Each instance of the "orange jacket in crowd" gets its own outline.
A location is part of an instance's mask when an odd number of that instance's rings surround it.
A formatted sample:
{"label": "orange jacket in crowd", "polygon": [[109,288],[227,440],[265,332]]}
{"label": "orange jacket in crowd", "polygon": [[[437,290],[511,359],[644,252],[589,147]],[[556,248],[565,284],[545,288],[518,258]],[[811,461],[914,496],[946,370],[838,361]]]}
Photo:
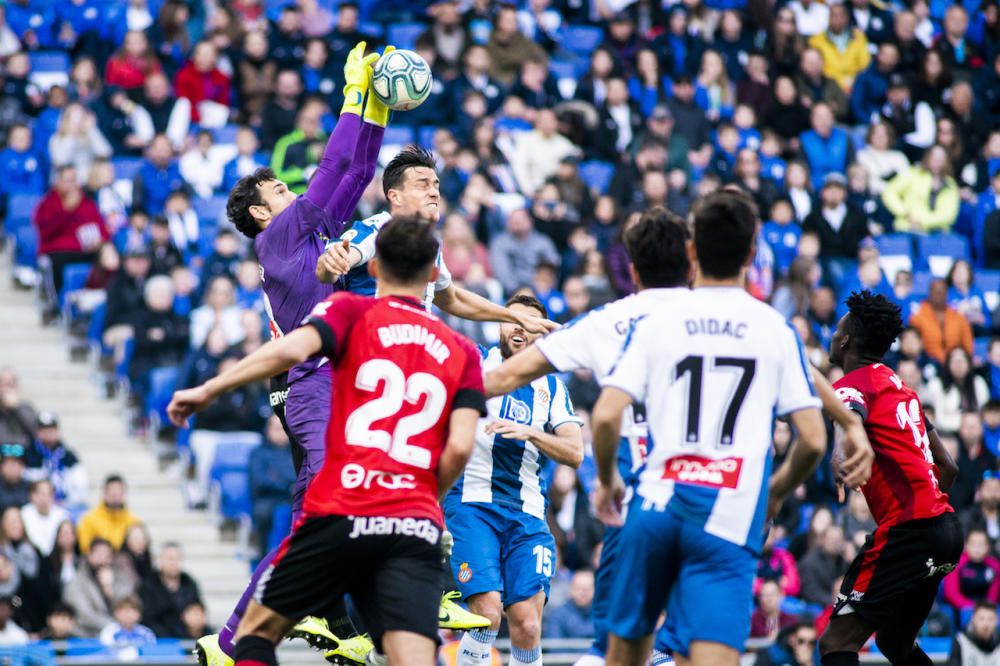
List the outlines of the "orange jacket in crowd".
{"label": "orange jacket in crowd", "polygon": [[952,348],[962,346],[971,356],[974,352],[974,343],[972,329],[965,317],[952,307],[945,309],[943,325],[929,303],[924,300],[916,314],[910,318],[910,325],[918,331],[923,341],[924,348],[927,354],[940,363],[944,363],[947,352]]}

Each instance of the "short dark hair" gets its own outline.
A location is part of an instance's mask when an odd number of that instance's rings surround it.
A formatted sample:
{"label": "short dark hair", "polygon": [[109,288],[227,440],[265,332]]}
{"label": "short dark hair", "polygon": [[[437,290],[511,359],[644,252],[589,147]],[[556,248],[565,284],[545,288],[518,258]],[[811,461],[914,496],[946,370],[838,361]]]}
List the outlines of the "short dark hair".
{"label": "short dark hair", "polygon": [[993,612],[997,612],[998,608],[997,604],[984,600],[980,600],[975,603],[974,608],[974,612],[981,609],[985,609]]}
{"label": "short dark hair", "polygon": [[424,272],[434,264],[440,248],[440,242],[432,225],[413,216],[397,216],[384,225],[379,232],[376,239],[376,256],[380,271],[391,280],[405,284],[412,283],[423,276]]}
{"label": "short dark hair", "polygon": [[624,241],[626,249],[644,287],[654,288],[661,287],[682,287],[688,284],[690,264],[687,254],[686,243],[690,237],[686,224],[680,217],[662,207],[658,206],[643,212],[638,222],[625,233]]}
{"label": "short dark hair", "polygon": [[881,358],[904,329],[900,308],[883,295],[865,291],[853,292],[846,300],[848,314],[845,323],[848,333],[859,349],[869,355]]}
{"label": "short dark hair", "polygon": [[712,193],[702,199],[696,206],[694,212],[693,233],[695,249],[702,275],[719,279],[733,278],[738,276],[748,257],[754,244],[758,220],[755,206],[749,196],[743,192],[723,189]]}
{"label": "short dark hair", "polygon": [[114,547],[109,540],[102,537],[95,537],[90,543],[89,547],[89,551],[93,551],[95,547],[101,546],[105,546],[114,551]]}
{"label": "short dark hair", "polygon": [[231,191],[227,201],[226,211],[229,221],[245,236],[252,239],[256,237],[262,230],[258,222],[248,211],[251,206],[264,204],[259,188],[260,184],[277,179],[275,172],[271,168],[263,167],[258,169],[251,174],[239,179]]}
{"label": "short dark hair", "polygon": [[436,164],[433,155],[427,150],[415,144],[411,144],[402,149],[385,167],[382,178],[383,192],[386,197],[391,189],[397,189],[403,182],[406,170],[410,168],[425,167],[435,170]]}
{"label": "short dark hair", "polygon": [[125,485],[124,478],[120,474],[115,473],[108,475],[105,479],[104,484],[104,488],[106,488],[113,483],[119,483]]}
{"label": "short dark hair", "polygon": [[505,303],[506,308],[516,304],[535,309],[541,314],[543,318],[548,318],[548,312],[545,306],[539,299],[532,295],[523,293],[511,296]]}
{"label": "short dark hair", "polygon": [[122,608],[133,608],[141,613],[142,609],[142,604],[138,596],[134,595],[127,595],[119,598],[114,602],[113,610],[116,611]]}
{"label": "short dark hair", "polygon": [[74,619],[76,618],[76,613],[73,607],[61,601],[59,601],[52,605],[47,616],[58,615],[66,615]]}

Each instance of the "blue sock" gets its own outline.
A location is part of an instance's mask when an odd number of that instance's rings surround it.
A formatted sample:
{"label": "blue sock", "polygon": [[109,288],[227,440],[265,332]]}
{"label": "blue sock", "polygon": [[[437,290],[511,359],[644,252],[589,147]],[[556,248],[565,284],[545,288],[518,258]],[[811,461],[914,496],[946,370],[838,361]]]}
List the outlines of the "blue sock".
{"label": "blue sock", "polygon": [[519,648],[515,646],[511,646],[511,658],[509,662],[509,666],[539,666],[542,664],[541,653],[541,648],[539,644],[534,647],[529,649]]}

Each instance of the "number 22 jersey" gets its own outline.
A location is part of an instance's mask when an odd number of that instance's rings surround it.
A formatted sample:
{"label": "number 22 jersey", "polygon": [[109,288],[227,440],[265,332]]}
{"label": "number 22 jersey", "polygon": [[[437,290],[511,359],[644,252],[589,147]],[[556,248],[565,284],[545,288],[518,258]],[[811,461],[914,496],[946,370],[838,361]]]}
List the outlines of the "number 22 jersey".
{"label": "number 22 jersey", "polygon": [[469,341],[449,328],[436,316],[424,310],[419,300],[390,296],[378,299],[340,292],[319,303],[308,320],[322,338],[322,353],[332,360],[333,388],[324,466],[309,485],[304,504],[305,515],[381,516],[432,520],[443,527],[443,516],[438,501],[437,466],[449,434],[450,412],[467,407],[486,415],[479,350]]}
{"label": "number 22 jersey", "polygon": [[880,362],[851,371],[834,384],[837,396],[846,406],[861,416],[875,454],[871,477],[862,489],[874,519],[881,528],[917,519],[928,518],[952,511],[946,494],[939,489],[922,409],[916,393],[904,384],[892,370]]}

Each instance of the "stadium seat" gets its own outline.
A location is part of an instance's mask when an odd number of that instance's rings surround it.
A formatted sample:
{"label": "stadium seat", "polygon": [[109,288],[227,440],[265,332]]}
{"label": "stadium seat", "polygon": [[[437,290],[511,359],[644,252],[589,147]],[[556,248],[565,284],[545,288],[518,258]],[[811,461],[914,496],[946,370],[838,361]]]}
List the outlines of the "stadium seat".
{"label": "stadium seat", "polygon": [[225,213],[227,200],[227,196],[223,195],[217,195],[206,199],[196,198],[192,200],[192,206],[199,219],[199,227],[216,226],[219,220]]}
{"label": "stadium seat", "polygon": [[580,73],[580,66],[582,62],[584,67],[588,67],[586,59],[582,59],[572,60],[552,60],[549,64],[549,68],[552,75],[556,80],[556,83],[560,93],[565,99],[572,99],[575,93]]}
{"label": "stadium seat", "polygon": [[107,648],[99,639],[93,638],[81,638],[77,639],[68,639],[64,656],[69,657],[73,657],[94,656],[107,650]]}
{"label": "stadium seat", "polygon": [[15,254],[15,265],[21,267],[35,268],[37,265],[38,239],[37,230],[31,224],[18,228],[15,234],[16,249]]}
{"label": "stadium seat", "polygon": [[605,194],[610,184],[614,174],[615,168],[613,164],[606,162],[594,160],[581,163],[579,168],[581,180],[585,183],[592,192],[598,195]]}
{"label": "stadium seat", "polygon": [[393,45],[398,49],[409,49],[411,50],[415,48],[417,38],[428,29],[427,24],[416,22],[403,22],[390,25],[387,31],[386,42]]}
{"label": "stadium seat", "polygon": [[429,150],[433,148],[434,134],[441,128],[434,126],[423,126],[419,128],[417,135],[417,142],[422,147]]}
{"label": "stadium seat", "polygon": [[947,657],[951,649],[952,637],[920,637],[918,642],[922,650],[929,656],[934,658],[941,654]]}
{"label": "stadium seat", "polygon": [[969,260],[970,254],[968,241],[964,236],[950,233],[943,233],[917,237],[918,256],[925,261],[931,272],[937,277],[945,277],[955,261],[959,259]]}
{"label": "stadium seat", "polygon": [[981,269],[975,271],[974,280],[974,285],[981,290],[984,294],[987,305],[991,311],[995,311],[1000,304],[1000,271]]}
{"label": "stadium seat", "polygon": [[36,52],[29,52],[29,57],[31,65],[31,70],[33,73],[42,72],[68,72],[71,64],[68,53],[61,51],[38,51]]}
{"label": "stadium seat", "polygon": [[236,437],[234,432],[234,437],[219,442],[215,450],[215,454],[212,466],[212,478],[219,478],[228,471],[247,471],[250,455],[253,449],[261,443],[260,436],[253,433],[255,437]]}
{"label": "stadium seat", "polygon": [[245,471],[228,471],[223,473],[215,483],[219,496],[219,510],[223,518],[233,520],[249,520],[252,512],[252,500],[249,481],[249,474]]}
{"label": "stadium seat", "polygon": [[559,60],[553,59],[549,64],[550,73],[557,79],[569,78],[575,80],[577,76],[576,66],[573,61],[563,60]]}
{"label": "stadium seat", "polygon": [[282,503],[274,508],[272,515],[272,526],[268,538],[267,549],[270,551],[277,547],[281,542],[290,532],[292,512],[290,504],[286,503]]}
{"label": "stadium seat", "polygon": [[92,269],[91,263],[74,263],[64,266],[62,276],[63,282],[62,289],[59,295],[59,302],[61,307],[65,307],[67,294],[83,289],[85,283]]}
{"label": "stadium seat", "polygon": [[991,338],[987,337],[982,337],[974,339],[974,359],[977,364],[986,362]]}
{"label": "stadium seat", "polygon": [[588,57],[602,41],[605,33],[600,28],[591,26],[568,25],[560,32],[559,41],[561,47],[578,55]]}
{"label": "stadium seat", "polygon": [[8,202],[8,207],[7,218],[5,222],[6,231],[11,235],[15,235],[18,228],[26,225],[30,225],[34,212],[42,197],[40,195],[12,193],[9,197]]}
{"label": "stadium seat", "polygon": [[146,400],[145,410],[150,423],[150,430],[155,432],[160,425],[168,422],[166,410],[176,386],[179,375],[179,367],[160,367],[151,370],[149,380],[149,390]]}
{"label": "stadium seat", "polygon": [[394,126],[390,125],[385,130],[383,141],[383,146],[405,146],[415,142],[414,131],[412,127],[401,125]]}
{"label": "stadium seat", "polygon": [[929,292],[930,285],[934,278],[934,277],[929,271],[914,271],[912,284],[913,282],[912,292],[913,294],[924,298]]}
{"label": "stadium seat", "polygon": [[904,270],[913,271],[913,247],[911,237],[907,234],[886,234],[875,238],[876,244],[880,253],[879,264],[891,285],[894,281],[897,272]]}
{"label": "stadium seat", "polygon": [[181,641],[176,639],[167,639],[159,638],[155,644],[146,645],[139,648],[139,653],[141,657],[146,658],[155,657],[153,658],[177,657],[186,656],[186,652],[182,646]]}
{"label": "stadium seat", "polygon": [[114,168],[115,180],[132,180],[142,167],[145,162],[143,158],[115,158],[111,161]]}
{"label": "stadium seat", "polygon": [[379,39],[384,35],[385,31],[384,26],[380,23],[372,21],[359,21],[358,30],[365,35],[378,39]]}

